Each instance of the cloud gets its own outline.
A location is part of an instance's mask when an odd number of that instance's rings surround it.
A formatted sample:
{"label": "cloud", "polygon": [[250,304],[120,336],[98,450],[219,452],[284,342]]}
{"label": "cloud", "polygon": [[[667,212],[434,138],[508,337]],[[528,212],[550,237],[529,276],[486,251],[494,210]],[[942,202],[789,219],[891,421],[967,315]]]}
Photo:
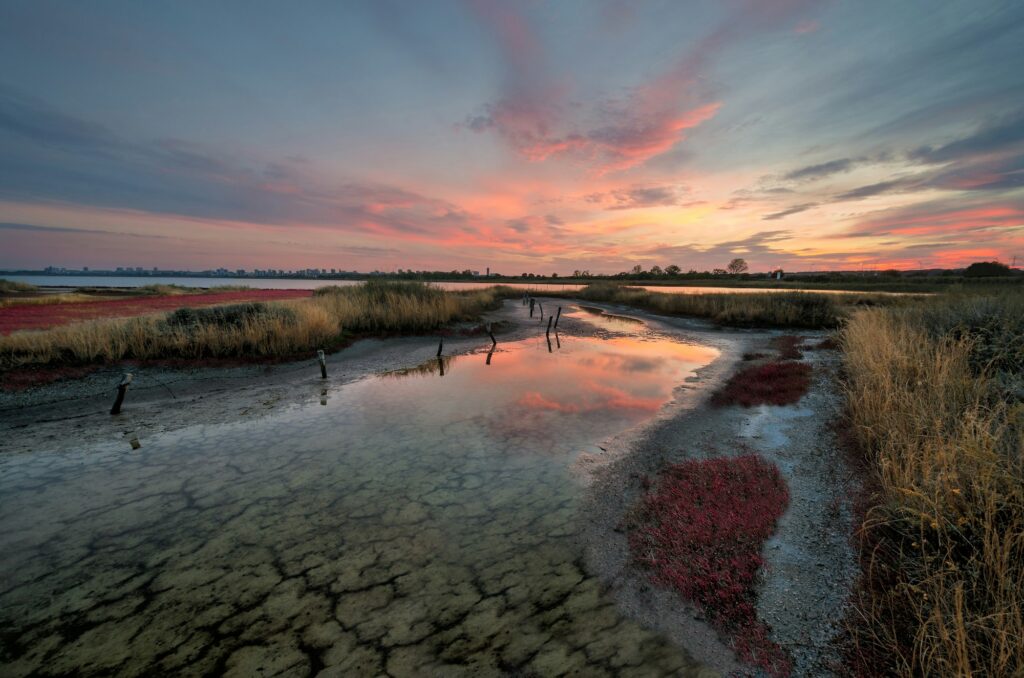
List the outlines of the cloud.
{"label": "cloud", "polygon": [[584,197],[585,201],[601,205],[604,209],[611,210],[631,209],[660,206],[668,206],[680,204],[682,198],[688,191],[685,187],[669,185],[643,186],[635,185],[631,187],[589,194]]}
{"label": "cloud", "polygon": [[772,230],[759,232],[742,239],[727,241],[708,246],[701,244],[671,245],[666,243],[641,251],[639,254],[649,257],[656,257],[661,260],[675,260],[683,268],[702,266],[707,267],[723,266],[731,259],[737,256],[749,259],[752,268],[771,265],[764,262],[770,258],[773,262],[786,254],[771,246],[775,243],[789,240],[794,237],[790,230]]}
{"label": "cloud", "polygon": [[495,129],[519,154],[532,161],[543,161],[553,157],[566,156],[589,163],[600,174],[632,168],[668,151],[685,138],[687,131],[714,117],[722,102],[713,102],[682,111],[663,111],[646,113],[640,110],[630,113],[622,112],[609,115],[612,121],[584,131],[559,135],[551,133],[547,114],[540,114],[512,100],[504,100],[487,107],[487,114],[468,117],[464,124],[469,129],[479,132]]}
{"label": "cloud", "polygon": [[686,138],[686,132],[714,118],[724,103],[711,95],[700,72],[725,46],[759,32],[783,28],[810,3],[804,0],[744,0],[718,27],[688,49],[657,77],[634,88],[625,96],[580,111],[567,104],[568,83],[555,80],[541,41],[525,16],[513,10],[512,5],[489,0],[476,0],[469,5],[484,28],[496,38],[505,71],[501,96],[477,113],[467,116],[460,126],[476,132],[497,132],[517,153],[534,162],[562,156],[587,164],[597,175],[635,168],[671,150]]}
{"label": "cloud", "polygon": [[857,200],[883,194],[898,192],[905,192],[913,188],[922,185],[920,181],[912,179],[894,179],[860,187],[844,192],[836,196],[834,200],[839,201]]}
{"label": "cloud", "polygon": [[818,203],[805,203],[803,204],[795,205],[781,211],[762,216],[762,220],[777,220],[795,214],[803,212],[818,206]]}
{"label": "cloud", "polygon": [[784,179],[793,181],[814,180],[835,174],[847,172],[855,166],[860,160],[849,158],[842,158],[833,161],[807,166],[791,171],[783,176]]}
{"label": "cloud", "polygon": [[1000,120],[981,126],[968,136],[939,146],[923,146],[909,153],[910,158],[925,163],[942,163],[975,159],[979,156],[994,154],[1004,154],[1018,150],[1020,145],[1024,145],[1024,111],[1019,111]]}
{"label": "cloud", "polygon": [[398,187],[369,182],[353,182],[324,185],[309,164],[288,158],[265,163],[241,160],[207,147],[179,139],[136,141],[120,136],[107,128],[55,111],[45,105],[0,88],[0,140],[6,152],[0,157],[0,198],[27,202],[54,201],[98,207],[109,207],[206,219],[277,225],[295,223],[322,228],[364,233],[409,235],[427,239],[470,229],[469,216],[457,205]]}
{"label": "cloud", "polygon": [[872,237],[895,235],[905,238],[909,236],[944,235],[965,243],[1007,236],[1024,229],[1024,203],[1019,200],[1002,200],[994,203],[988,200],[965,201],[960,199],[943,199],[924,202],[918,204],[875,212],[860,220],[840,237]]}
{"label": "cloud", "polygon": [[52,226],[44,226],[29,224],[10,222],[0,222],[0,230],[11,230],[45,234],[46,233],[81,234],[89,234],[114,235],[120,237],[126,237],[156,239],[167,239],[166,236],[147,234],[141,234],[100,229],[75,228]]}

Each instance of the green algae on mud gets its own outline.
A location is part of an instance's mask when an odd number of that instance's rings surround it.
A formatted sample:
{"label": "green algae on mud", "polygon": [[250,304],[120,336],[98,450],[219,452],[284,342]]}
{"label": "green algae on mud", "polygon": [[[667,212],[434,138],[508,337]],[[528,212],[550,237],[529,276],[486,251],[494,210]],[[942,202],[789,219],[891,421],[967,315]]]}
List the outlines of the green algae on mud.
{"label": "green algae on mud", "polygon": [[674,387],[717,355],[713,349],[656,336],[642,328],[602,340],[563,336],[552,354],[541,339],[501,345],[488,365],[482,353],[460,356],[446,364],[445,377],[427,370],[396,378],[370,377],[329,391],[323,407],[313,404],[247,423],[201,426],[144,440],[136,452],[125,443],[0,458],[0,506],[6,521],[0,560],[7,584],[0,596],[4,673],[16,674],[252,673],[257,667],[301,674],[328,667],[351,675],[443,673],[449,675],[578,671],[591,675],[694,674],[702,670],[664,638],[623,617],[595,579],[583,572],[574,535],[579,488],[567,469],[575,455],[648,418],[672,397]]}

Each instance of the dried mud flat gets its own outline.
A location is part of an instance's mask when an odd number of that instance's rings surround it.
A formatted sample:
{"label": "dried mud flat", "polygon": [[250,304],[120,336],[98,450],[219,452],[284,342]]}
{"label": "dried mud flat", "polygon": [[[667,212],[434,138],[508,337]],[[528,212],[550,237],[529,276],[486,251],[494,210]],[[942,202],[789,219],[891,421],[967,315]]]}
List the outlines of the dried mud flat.
{"label": "dried mud flat", "polygon": [[[673,333],[689,334],[719,349],[722,355],[677,390],[676,400],[648,424],[607,441],[604,455],[580,458],[581,479],[589,483],[582,512],[555,509],[543,530],[581,540],[587,568],[561,566],[562,555],[548,554],[554,570],[542,581],[528,581],[519,574],[537,565],[519,561],[523,537],[510,531],[502,540],[465,544],[479,556],[471,567],[427,556],[445,536],[421,529],[417,510],[447,510],[442,487],[435,506],[396,498],[392,507],[363,507],[368,521],[386,510],[396,534],[367,533],[364,540],[338,552],[321,506],[289,499],[288,487],[262,483],[246,490],[256,468],[239,468],[239,494],[259,491],[257,502],[239,506],[237,536],[219,538],[202,516],[230,512],[235,497],[214,497],[199,487],[160,487],[159,476],[140,476],[140,482],[156,485],[139,498],[141,507],[166,506],[166,520],[178,521],[179,544],[145,544],[154,565],[185,552],[201,558],[202,567],[151,575],[112,569],[114,599],[96,600],[86,581],[65,581],[60,585],[80,590],[79,607],[62,612],[91,624],[113,623],[153,604],[190,629],[154,627],[132,636],[142,643],[158,642],[161,635],[181,637],[159,657],[164,671],[184,667],[237,674],[332,675],[454,675],[451,671],[427,663],[444,646],[467,674],[711,675],[679,656],[677,648],[723,674],[740,668],[727,646],[676,594],[651,587],[630,562],[620,519],[641,494],[640,477],[655,474],[662,464],[693,458],[755,451],[779,466],[790,485],[791,505],[764,553],[770,565],[760,596],[759,615],[773,627],[773,638],[796,657],[796,675],[827,674],[828,644],[856,567],[850,546],[846,478],[828,429],[838,408],[831,382],[836,357],[825,351],[807,352],[817,375],[811,393],[792,407],[711,408],[705,400],[748,350],[762,348],[776,332],[719,332],[700,322],[658,318],[624,309],[615,309]],[[315,363],[193,371],[143,370],[122,416],[106,416],[117,371],[100,372],[84,380],[0,396],[0,451],[17,454],[101,441],[125,444],[198,423],[257,422],[268,413],[327,397],[331,389],[372,373],[418,364],[433,357],[437,344],[417,338],[362,342],[330,358],[328,383],[321,382]],[[99,645],[95,633],[76,635],[75,644],[95,665],[131,675],[131,638],[109,637]],[[47,626],[42,606],[19,673],[31,673],[31,662],[47,656],[68,634]],[[540,331],[513,302],[493,316],[508,323],[499,342],[535,335]],[[80,535],[73,549],[47,557],[78,564],[111,546]],[[583,638],[597,628],[608,638],[603,646],[542,644],[551,628]],[[259,526],[292,525],[294,536],[277,544],[239,550],[239,539],[257,544]],[[225,589],[243,592],[248,603],[237,611],[198,603],[220,597]],[[446,353],[479,351],[482,341],[476,338],[445,339]],[[540,481],[526,502],[551,502],[557,488]],[[549,600],[550,610],[517,618],[524,600]],[[592,325],[562,318],[568,332],[601,335]],[[442,599],[417,601],[412,595],[428,583]],[[220,655],[203,649],[231,638],[236,650]],[[487,520],[488,507],[476,507],[464,520]],[[469,473],[452,481],[455,489],[482,479]],[[372,482],[358,491],[346,515],[357,510],[359,491],[371,498]],[[470,647],[472,638],[486,638],[487,647]],[[451,505],[454,520],[466,507]],[[170,593],[190,590],[186,601]]]}

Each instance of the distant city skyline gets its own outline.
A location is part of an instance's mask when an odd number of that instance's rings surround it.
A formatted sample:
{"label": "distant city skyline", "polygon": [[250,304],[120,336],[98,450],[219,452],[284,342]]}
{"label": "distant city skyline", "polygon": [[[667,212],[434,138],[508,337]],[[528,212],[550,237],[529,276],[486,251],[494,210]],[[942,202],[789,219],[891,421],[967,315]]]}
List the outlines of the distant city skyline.
{"label": "distant city skyline", "polygon": [[711,270],[741,256],[757,271],[956,268],[975,262],[1024,256],[1024,3],[816,2],[805,0],[504,2],[487,0],[272,3],[148,3],[66,0],[0,4],[0,269],[135,267],[197,270],[217,268],[471,269],[567,275],[578,268],[604,274],[653,265]]}

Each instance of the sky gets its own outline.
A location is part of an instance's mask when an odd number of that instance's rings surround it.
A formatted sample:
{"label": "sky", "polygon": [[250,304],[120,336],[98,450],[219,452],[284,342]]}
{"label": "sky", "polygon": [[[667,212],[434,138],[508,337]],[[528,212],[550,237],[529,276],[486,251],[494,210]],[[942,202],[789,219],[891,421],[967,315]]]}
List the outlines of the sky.
{"label": "sky", "polygon": [[713,0],[523,0],[173,2],[0,0],[0,268],[143,266],[147,268],[336,268],[346,270],[487,270],[508,274],[605,273],[655,265],[707,270],[744,257],[753,271],[959,267],[978,260],[1024,260],[1024,3],[977,0]]}

